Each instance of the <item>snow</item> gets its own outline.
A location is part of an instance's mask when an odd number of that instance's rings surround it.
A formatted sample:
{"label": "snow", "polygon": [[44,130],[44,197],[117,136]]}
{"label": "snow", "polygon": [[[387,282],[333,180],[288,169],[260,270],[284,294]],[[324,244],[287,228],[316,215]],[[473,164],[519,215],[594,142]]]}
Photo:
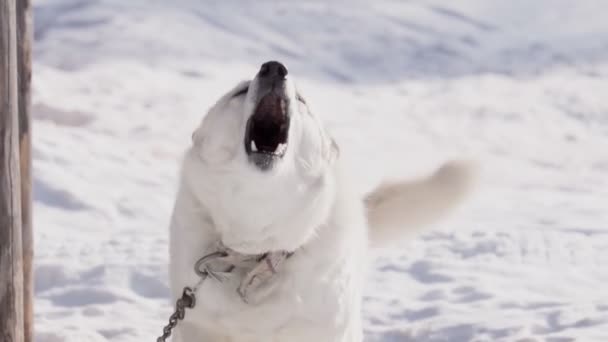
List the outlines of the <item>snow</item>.
{"label": "snow", "polygon": [[34,0],[35,30],[33,101],[34,155],[36,342],[132,342],[156,339],[171,310],[167,282],[167,226],[176,188],[179,160],[194,128],[214,100],[239,81],[252,76],[263,61],[277,58],[286,64],[309,102],[335,135],[364,192],[384,179],[425,175],[451,156],[476,159],[482,167],[477,192],[457,212],[417,238],[378,252],[366,289],[364,311],[368,342],[410,341],[453,342],[478,341],[608,341],[608,178],[608,103],[606,96],[608,73],[608,4],[598,1],[507,1],[465,0],[457,2],[421,1],[326,2],[228,1],[203,3],[198,1]]}

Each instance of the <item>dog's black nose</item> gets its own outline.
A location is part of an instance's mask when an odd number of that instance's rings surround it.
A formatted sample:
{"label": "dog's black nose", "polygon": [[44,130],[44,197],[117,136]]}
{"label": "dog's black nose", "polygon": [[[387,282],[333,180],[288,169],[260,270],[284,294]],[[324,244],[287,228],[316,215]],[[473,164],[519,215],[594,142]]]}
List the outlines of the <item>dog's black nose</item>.
{"label": "dog's black nose", "polygon": [[269,78],[273,78],[284,79],[288,72],[287,68],[279,62],[275,61],[270,61],[263,64],[262,65],[258,74],[260,77]]}

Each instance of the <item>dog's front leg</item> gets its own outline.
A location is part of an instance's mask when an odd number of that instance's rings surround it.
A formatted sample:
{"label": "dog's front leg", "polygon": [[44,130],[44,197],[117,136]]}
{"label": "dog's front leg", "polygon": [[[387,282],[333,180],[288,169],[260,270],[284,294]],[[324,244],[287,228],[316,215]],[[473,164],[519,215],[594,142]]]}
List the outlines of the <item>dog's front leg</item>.
{"label": "dog's front leg", "polygon": [[188,322],[182,322],[176,329],[172,342],[232,342],[230,337],[221,335],[209,330],[207,330],[197,325],[193,325],[192,323]]}

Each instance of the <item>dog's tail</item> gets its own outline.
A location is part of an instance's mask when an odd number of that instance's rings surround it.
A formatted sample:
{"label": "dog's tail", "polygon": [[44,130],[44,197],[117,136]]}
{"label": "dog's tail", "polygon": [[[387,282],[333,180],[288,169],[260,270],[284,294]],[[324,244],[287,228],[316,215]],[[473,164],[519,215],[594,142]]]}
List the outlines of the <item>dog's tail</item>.
{"label": "dog's tail", "polygon": [[390,241],[394,241],[417,231],[423,226],[433,223],[461,202],[471,187],[474,176],[474,166],[471,162],[459,161],[452,161],[445,164],[430,176],[422,179],[393,183],[382,185],[366,196],[365,202],[370,230],[370,238],[372,246],[380,246]]}

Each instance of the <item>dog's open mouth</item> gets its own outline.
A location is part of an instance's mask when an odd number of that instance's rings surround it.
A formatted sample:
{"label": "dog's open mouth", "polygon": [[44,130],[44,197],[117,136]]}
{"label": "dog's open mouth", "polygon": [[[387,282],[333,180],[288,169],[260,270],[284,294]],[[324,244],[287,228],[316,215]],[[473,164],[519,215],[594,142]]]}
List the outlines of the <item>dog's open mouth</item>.
{"label": "dog's open mouth", "polygon": [[245,135],[245,149],[251,160],[262,169],[267,169],[271,167],[274,160],[282,157],[287,150],[288,136],[290,120],[287,110],[288,103],[283,97],[271,91],[261,99],[253,114],[248,120]]}

